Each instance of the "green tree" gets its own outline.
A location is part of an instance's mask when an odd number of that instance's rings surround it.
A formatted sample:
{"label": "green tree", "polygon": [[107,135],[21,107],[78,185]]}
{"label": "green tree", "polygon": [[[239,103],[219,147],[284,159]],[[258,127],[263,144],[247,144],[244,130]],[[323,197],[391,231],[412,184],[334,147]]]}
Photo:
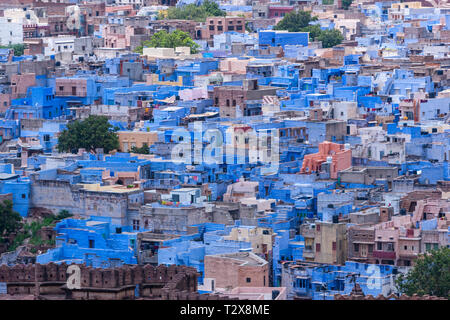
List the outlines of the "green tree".
{"label": "green tree", "polygon": [[103,116],[90,116],[82,121],[78,120],[69,124],[65,130],[60,135],[58,141],[58,150],[61,152],[72,152],[82,148],[86,149],[88,151],[95,151],[96,148],[103,148],[105,153],[108,153],[112,150],[119,148],[119,141],[116,133],[117,129],[112,127],[109,123],[107,117]]}
{"label": "green tree", "polygon": [[352,0],[342,0],[342,7],[344,10],[348,10],[348,9],[352,3],[354,1]]}
{"label": "green tree", "polygon": [[220,9],[218,4],[213,1],[205,0],[202,5],[198,6],[195,4],[191,4],[184,6],[180,8],[176,7],[170,7],[166,13],[161,13],[157,16],[159,20],[168,19],[172,19],[193,20],[199,22],[205,22],[207,17],[218,16],[226,16],[226,12]]}
{"label": "green tree", "polygon": [[322,47],[325,48],[330,48],[335,46],[341,43],[344,39],[342,33],[338,30],[335,29],[331,30],[323,30],[316,38],[317,41],[321,41],[322,43]]}
{"label": "green tree", "polygon": [[309,32],[310,40],[318,41],[322,41],[322,46],[325,48],[329,48],[339,44],[343,41],[343,37],[342,33],[338,30],[321,30],[320,26],[315,24],[310,24],[310,22],[317,21],[317,17],[312,17],[311,12],[307,11],[300,11],[296,12],[292,11],[285,16],[274,28],[274,30],[286,30],[290,32]]}
{"label": "green tree", "polygon": [[170,33],[163,30],[154,34],[151,39],[143,42],[142,41],[142,45],[136,48],[135,52],[142,54],[144,46],[145,47],[173,48],[180,47],[190,47],[193,54],[198,53],[200,46],[192,40],[189,34],[180,30],[176,30]]}
{"label": "green tree", "polygon": [[318,17],[312,17],[311,12],[307,11],[300,11],[296,12],[292,11],[285,15],[285,16],[274,28],[274,30],[286,30],[290,32],[303,32],[304,28],[308,27],[311,21],[316,21]]}
{"label": "green tree", "polygon": [[253,31],[250,27],[248,22],[246,22],[245,25],[245,30],[249,33],[253,33]]}
{"label": "green tree", "polygon": [[15,212],[13,209],[13,203],[9,200],[4,200],[3,203],[0,203],[0,238],[6,236],[19,230],[21,226],[22,218],[19,213]]}
{"label": "green tree", "polygon": [[131,150],[132,153],[143,154],[149,154],[150,152],[149,153],[149,148],[147,144],[145,142],[142,147],[139,148],[135,146],[132,147]]}
{"label": "green tree", "polygon": [[14,51],[14,55],[17,56],[22,56],[24,54],[25,46],[24,44],[11,44],[13,45],[4,46],[0,46],[0,48],[5,49],[13,49]]}
{"label": "green tree", "polygon": [[202,6],[208,15],[208,17],[213,16],[226,16],[226,12],[220,9],[219,5],[215,2],[213,1],[205,0],[201,6]]}
{"label": "green tree", "polygon": [[74,216],[69,212],[70,211],[63,209],[65,210],[60,210],[58,214],[57,216],[56,214],[55,220],[62,220],[66,218]]}
{"label": "green tree", "polygon": [[322,32],[322,31],[319,25],[309,25],[301,30],[304,32],[309,32],[309,38],[314,41]]}
{"label": "green tree", "polygon": [[432,295],[441,297],[450,298],[450,248],[442,247],[442,248],[433,250],[425,254],[419,256],[414,267],[405,275],[401,274],[396,281],[397,288],[400,292],[410,296],[414,294],[423,295]]}

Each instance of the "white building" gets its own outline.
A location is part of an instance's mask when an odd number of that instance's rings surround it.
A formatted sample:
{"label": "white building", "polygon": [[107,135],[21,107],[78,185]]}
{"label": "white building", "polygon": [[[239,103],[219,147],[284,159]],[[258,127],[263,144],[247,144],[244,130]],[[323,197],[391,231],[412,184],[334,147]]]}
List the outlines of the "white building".
{"label": "white building", "polygon": [[170,195],[162,195],[161,198],[162,200],[171,201],[182,204],[183,205],[202,204],[205,200],[205,196],[201,196],[201,189],[197,188],[181,188],[179,189],[171,190]]}
{"label": "white building", "polygon": [[0,17],[0,45],[6,46],[14,44],[19,44],[23,43],[23,27],[22,23],[12,22],[12,19],[3,17]]}
{"label": "white building", "polygon": [[44,42],[45,46],[44,52],[45,56],[49,56],[67,52],[72,53],[74,52],[75,44],[75,38],[77,37],[71,36],[60,36],[58,37],[52,37],[44,38]]}

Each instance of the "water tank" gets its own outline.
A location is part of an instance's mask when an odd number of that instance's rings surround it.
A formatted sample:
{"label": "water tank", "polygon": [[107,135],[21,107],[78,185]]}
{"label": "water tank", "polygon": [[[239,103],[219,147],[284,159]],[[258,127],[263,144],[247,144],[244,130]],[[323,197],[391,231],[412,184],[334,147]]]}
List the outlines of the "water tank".
{"label": "water tank", "polygon": [[332,163],[332,157],[330,156],[328,156],[326,162],[328,163]]}

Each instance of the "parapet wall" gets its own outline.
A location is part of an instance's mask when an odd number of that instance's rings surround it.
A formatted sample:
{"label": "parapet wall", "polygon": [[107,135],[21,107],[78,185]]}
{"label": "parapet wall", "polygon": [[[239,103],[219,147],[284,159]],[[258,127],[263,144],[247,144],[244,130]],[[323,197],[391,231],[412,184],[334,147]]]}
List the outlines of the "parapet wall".
{"label": "parapet wall", "polygon": [[39,298],[48,299],[50,295],[63,296],[67,299],[136,299],[135,291],[137,287],[140,299],[162,299],[181,300],[225,299],[215,295],[202,295],[197,292],[197,270],[191,267],[170,265],[170,266],[161,265],[156,267],[149,265],[142,266],[138,265],[127,265],[116,268],[94,268],[83,265],[76,265],[80,268],[79,289],[70,289],[67,282],[74,280],[75,272],[67,273],[69,265],[64,263],[60,264],[50,263],[45,265],[36,264],[8,266],[4,265],[0,266],[0,282],[7,283],[7,291],[9,295],[33,294]]}

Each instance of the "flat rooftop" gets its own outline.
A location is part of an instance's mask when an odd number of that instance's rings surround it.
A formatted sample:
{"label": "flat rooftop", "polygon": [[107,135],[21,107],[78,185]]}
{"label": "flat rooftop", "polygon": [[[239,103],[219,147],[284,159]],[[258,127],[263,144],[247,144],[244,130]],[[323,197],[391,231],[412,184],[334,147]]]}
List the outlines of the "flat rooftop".
{"label": "flat rooftop", "polygon": [[267,261],[263,259],[251,252],[238,252],[236,253],[212,255],[210,256],[215,257],[217,257],[231,259],[241,262],[241,265],[256,266],[262,266],[268,263]]}

